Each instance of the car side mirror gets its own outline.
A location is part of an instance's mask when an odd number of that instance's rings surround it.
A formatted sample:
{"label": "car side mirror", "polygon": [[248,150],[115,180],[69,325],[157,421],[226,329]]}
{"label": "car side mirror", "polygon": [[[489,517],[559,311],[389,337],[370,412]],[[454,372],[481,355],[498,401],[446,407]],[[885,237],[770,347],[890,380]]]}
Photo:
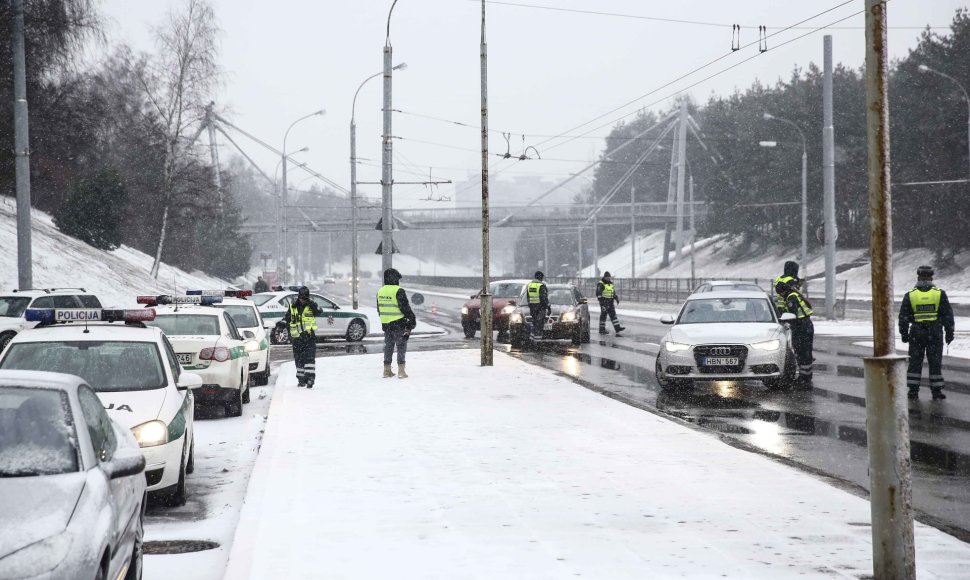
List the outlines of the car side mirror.
{"label": "car side mirror", "polygon": [[247,330],[242,332],[245,339],[255,339],[255,334],[251,331]]}
{"label": "car side mirror", "polygon": [[425,300],[423,295],[419,293],[413,293],[411,298],[411,302],[419,306],[423,304]]}
{"label": "car side mirror", "polygon": [[189,372],[182,372],[178,380],[177,385],[177,390],[183,390],[200,388],[203,384],[202,378],[197,374]]}
{"label": "car side mirror", "polygon": [[671,315],[667,314],[660,316],[660,321],[662,324],[669,325],[673,325],[675,321],[674,317]]}
{"label": "car side mirror", "polygon": [[789,312],[785,312],[787,313],[783,313],[780,317],[781,322],[791,322],[795,320],[797,320],[797,316],[794,314]]}
{"label": "car side mirror", "polygon": [[130,448],[124,448],[119,450],[111,460],[102,464],[102,468],[109,480],[113,480],[123,477],[135,476],[143,473],[146,465],[146,461],[144,455],[138,450]]}

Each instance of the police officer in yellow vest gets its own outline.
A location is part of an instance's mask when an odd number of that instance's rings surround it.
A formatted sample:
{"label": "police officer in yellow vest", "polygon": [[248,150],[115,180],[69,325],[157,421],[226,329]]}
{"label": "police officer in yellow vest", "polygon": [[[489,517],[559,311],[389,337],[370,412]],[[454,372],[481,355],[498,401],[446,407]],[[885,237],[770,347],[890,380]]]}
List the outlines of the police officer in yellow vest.
{"label": "police officer in yellow vest", "polygon": [[527,286],[527,299],[533,326],[531,333],[532,339],[541,339],[543,335],[545,321],[548,315],[551,314],[551,307],[548,298],[548,290],[543,281],[545,275],[540,271],[536,271],[534,278]]}
{"label": "police officer in yellow vest", "polygon": [[393,377],[392,359],[395,348],[397,349],[398,378],[407,378],[406,369],[406,360],[407,344],[411,331],[416,327],[416,317],[410,306],[405,290],[399,286],[401,275],[396,269],[390,268],[383,273],[384,285],[377,293],[377,305],[382,327],[385,334],[384,343],[384,366],[383,377]]}
{"label": "police officer in yellow vest", "polygon": [[282,320],[276,326],[288,327],[296,368],[298,387],[313,388],[315,380],[315,357],[316,343],[315,332],[317,328],[316,316],[321,315],[321,310],[310,298],[310,293],[308,287],[304,286],[299,289],[296,300],[292,302]]}
{"label": "police officer in yellow vest", "polygon": [[775,294],[775,305],[777,313],[779,316],[787,311],[786,302],[786,297],[779,289],[779,285],[793,285],[800,288],[802,281],[798,278],[799,266],[797,262],[791,261],[786,261],[784,265],[784,273],[774,280]]}
{"label": "police officer in yellow vest", "polygon": [[798,373],[799,379],[805,382],[811,381],[813,376],[813,361],[814,325],[811,317],[813,313],[811,303],[803,296],[798,288],[797,281],[778,284],[776,288],[785,300],[785,311],[795,315],[797,319],[790,323],[793,346],[798,364]]}
{"label": "police officer in yellow vest", "polygon": [[625,329],[618,321],[615,309],[615,304],[619,304],[620,300],[612,280],[610,272],[606,271],[598,283],[595,294],[599,302],[600,309],[599,328],[599,334],[608,334],[606,327],[606,320],[609,316],[617,335]]}
{"label": "police officer in yellow vest", "polygon": [[954,338],[954,318],[952,309],[945,292],[933,285],[934,269],[929,266],[920,266],[917,270],[917,286],[903,297],[898,319],[900,334],[903,342],[908,342],[909,365],[907,375],[908,396],[910,400],[917,400],[920,387],[924,355],[928,360],[930,385],[933,400],[942,400],[946,398],[942,391],[944,386],[942,370],[943,343],[950,344]]}

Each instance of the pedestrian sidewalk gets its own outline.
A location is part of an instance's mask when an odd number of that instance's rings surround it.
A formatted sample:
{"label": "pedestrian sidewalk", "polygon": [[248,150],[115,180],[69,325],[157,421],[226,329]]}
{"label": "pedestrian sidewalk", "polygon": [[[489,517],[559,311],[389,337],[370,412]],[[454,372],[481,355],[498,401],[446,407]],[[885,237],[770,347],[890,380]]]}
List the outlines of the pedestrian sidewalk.
{"label": "pedestrian sidewalk", "polygon": [[[380,378],[381,360],[375,355],[318,359],[318,386],[311,391],[296,388],[292,363],[281,368],[263,444],[251,480],[230,556],[226,579],[398,578],[487,579],[589,578],[613,580],[655,578],[859,578],[872,574],[869,503],[816,477],[722,443],[716,437],[594,393],[548,371],[496,352],[494,368],[480,368],[477,350],[417,352],[409,355],[407,380]],[[917,525],[917,566],[920,578],[965,578],[970,562],[970,546],[933,528]]]}

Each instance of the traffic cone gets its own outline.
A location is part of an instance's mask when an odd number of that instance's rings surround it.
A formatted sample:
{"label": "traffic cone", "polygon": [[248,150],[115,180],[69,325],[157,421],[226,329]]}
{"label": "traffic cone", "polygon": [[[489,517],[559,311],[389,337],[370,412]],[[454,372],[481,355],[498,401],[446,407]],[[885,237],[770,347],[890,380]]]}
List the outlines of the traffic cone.
{"label": "traffic cone", "polygon": [[432,315],[437,315],[438,313],[437,309],[436,304],[433,303],[432,305],[431,312]]}

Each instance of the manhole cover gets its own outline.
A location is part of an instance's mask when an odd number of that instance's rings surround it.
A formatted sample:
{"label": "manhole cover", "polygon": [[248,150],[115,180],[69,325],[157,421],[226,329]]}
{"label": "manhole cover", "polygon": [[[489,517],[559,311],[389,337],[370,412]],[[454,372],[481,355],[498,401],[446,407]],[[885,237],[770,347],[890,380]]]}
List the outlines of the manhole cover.
{"label": "manhole cover", "polygon": [[183,554],[187,553],[204,551],[218,548],[219,544],[211,541],[193,540],[173,540],[171,541],[152,541],[144,542],[143,547],[144,554],[149,555]]}

